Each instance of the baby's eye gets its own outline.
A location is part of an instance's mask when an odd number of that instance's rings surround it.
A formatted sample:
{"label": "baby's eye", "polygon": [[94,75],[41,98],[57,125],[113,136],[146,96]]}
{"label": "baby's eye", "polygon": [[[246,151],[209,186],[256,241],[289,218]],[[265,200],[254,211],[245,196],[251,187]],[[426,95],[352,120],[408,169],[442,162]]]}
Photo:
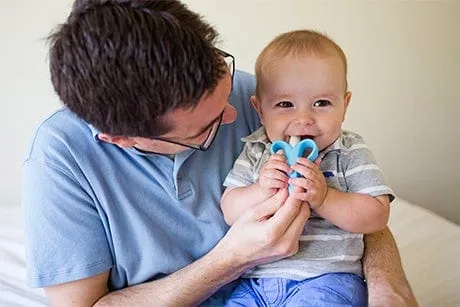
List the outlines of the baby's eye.
{"label": "baby's eye", "polygon": [[277,104],[276,106],[283,108],[289,108],[293,106],[293,103],[289,101],[282,101],[278,103]]}
{"label": "baby's eye", "polygon": [[329,105],[332,103],[328,100],[317,100],[319,101],[315,101],[313,105],[315,107],[324,107]]}

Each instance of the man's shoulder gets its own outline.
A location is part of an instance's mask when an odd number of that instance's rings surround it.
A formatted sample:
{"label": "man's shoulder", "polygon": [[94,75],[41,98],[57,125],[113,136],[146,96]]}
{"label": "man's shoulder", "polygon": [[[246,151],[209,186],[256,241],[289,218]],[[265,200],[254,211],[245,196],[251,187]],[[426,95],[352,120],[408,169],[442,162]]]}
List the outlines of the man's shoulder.
{"label": "man's shoulder", "polygon": [[28,150],[26,154],[26,159],[34,158],[37,159],[44,159],[48,157],[53,153],[65,151],[72,151],[73,148],[81,148],[83,143],[95,142],[92,132],[88,124],[65,107],[60,109],[59,109],[46,118],[38,125],[33,133]]}
{"label": "man's shoulder", "polygon": [[237,110],[237,117],[234,123],[227,125],[223,125],[222,130],[233,130],[232,134],[239,139],[254,131],[260,127],[260,120],[255,110],[250,103],[250,97],[255,94],[256,84],[254,76],[248,73],[241,71],[236,71],[235,73],[232,92],[229,101]]}
{"label": "man's shoulder", "polygon": [[255,76],[252,74],[244,71],[238,70],[235,71],[235,76],[234,81],[236,80],[240,83],[251,85],[255,85]]}
{"label": "man's shoulder", "polygon": [[247,97],[254,95],[256,86],[256,81],[254,75],[248,73],[243,71],[236,71],[235,74],[233,81],[233,84],[232,97],[241,98],[245,99],[247,102]]}

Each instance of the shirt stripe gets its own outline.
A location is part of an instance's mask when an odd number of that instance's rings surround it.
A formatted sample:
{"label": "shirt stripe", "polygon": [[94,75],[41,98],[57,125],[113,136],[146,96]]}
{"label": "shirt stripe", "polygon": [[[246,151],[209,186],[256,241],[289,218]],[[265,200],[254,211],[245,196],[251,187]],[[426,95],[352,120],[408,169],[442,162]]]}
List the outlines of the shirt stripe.
{"label": "shirt stripe", "polygon": [[361,234],[343,234],[341,235],[303,235],[300,237],[300,241],[328,241],[352,239],[361,239],[363,235]]}
{"label": "shirt stripe", "polygon": [[373,194],[374,192],[381,191],[386,191],[387,194],[388,192],[388,186],[383,185],[380,185],[376,186],[368,187],[358,191],[358,193],[365,194]]}
{"label": "shirt stripe", "polygon": [[348,169],[345,173],[345,177],[350,176],[356,173],[365,171],[374,170],[379,170],[379,168],[377,165],[373,164],[369,165],[364,165],[358,166],[349,170]]}

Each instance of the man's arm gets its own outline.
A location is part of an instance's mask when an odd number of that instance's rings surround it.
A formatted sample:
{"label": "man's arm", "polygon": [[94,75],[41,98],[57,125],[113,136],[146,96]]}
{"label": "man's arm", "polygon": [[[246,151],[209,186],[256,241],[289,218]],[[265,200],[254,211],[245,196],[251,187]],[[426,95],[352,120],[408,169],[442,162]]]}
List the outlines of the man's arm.
{"label": "man's arm", "polygon": [[101,306],[124,306],[128,305],[141,306],[190,306],[197,305],[205,300],[221,287],[237,278],[248,269],[256,265],[276,260],[292,255],[297,252],[299,239],[309,212],[308,208],[293,198],[288,196],[287,190],[283,189],[268,200],[251,208],[237,220],[224,237],[208,254],[180,270],[162,279],[133,286],[109,293],[107,288],[108,272],[87,279],[49,287],[45,290],[52,306],[86,306],[90,305]]}
{"label": "man's arm", "polygon": [[363,260],[364,273],[367,281],[369,296],[369,306],[418,306],[416,299],[403,270],[400,255],[393,237],[388,227],[381,231],[371,234],[365,235],[365,250]]}
{"label": "man's arm", "polygon": [[96,301],[109,292],[108,285],[109,270],[98,275],[92,277],[48,287],[44,288],[45,293],[48,299],[50,306],[92,306]]}

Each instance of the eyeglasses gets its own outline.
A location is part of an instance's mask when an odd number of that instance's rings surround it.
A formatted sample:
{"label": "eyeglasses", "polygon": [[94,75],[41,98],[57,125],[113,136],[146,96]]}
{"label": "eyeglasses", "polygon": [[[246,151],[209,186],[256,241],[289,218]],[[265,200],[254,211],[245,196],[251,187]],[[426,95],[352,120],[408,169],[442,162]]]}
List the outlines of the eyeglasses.
{"label": "eyeglasses", "polygon": [[[210,125],[208,134],[204,141],[200,144],[191,144],[185,143],[178,141],[164,138],[160,137],[154,137],[153,139],[178,145],[198,150],[205,151],[211,146],[216,136],[222,121],[223,115],[226,108],[220,113],[220,114]],[[222,56],[228,68],[231,75],[231,80],[232,88],[233,90],[233,81],[235,69],[235,62],[234,57],[230,54],[220,49],[216,48],[218,54]]]}
{"label": "eyeglasses", "polygon": [[202,143],[198,145],[193,144],[189,144],[174,140],[164,138],[160,137],[154,137],[153,139],[178,145],[186,147],[203,151],[206,151],[210,147],[214,140],[220,126],[223,116],[224,111],[225,113],[225,108],[216,119],[211,123],[211,127],[209,129],[208,135]]}
{"label": "eyeglasses", "polygon": [[216,48],[217,52],[223,57],[226,64],[228,68],[231,75],[231,82],[232,88],[233,90],[233,85],[235,70],[235,61],[234,56],[220,49]]}

